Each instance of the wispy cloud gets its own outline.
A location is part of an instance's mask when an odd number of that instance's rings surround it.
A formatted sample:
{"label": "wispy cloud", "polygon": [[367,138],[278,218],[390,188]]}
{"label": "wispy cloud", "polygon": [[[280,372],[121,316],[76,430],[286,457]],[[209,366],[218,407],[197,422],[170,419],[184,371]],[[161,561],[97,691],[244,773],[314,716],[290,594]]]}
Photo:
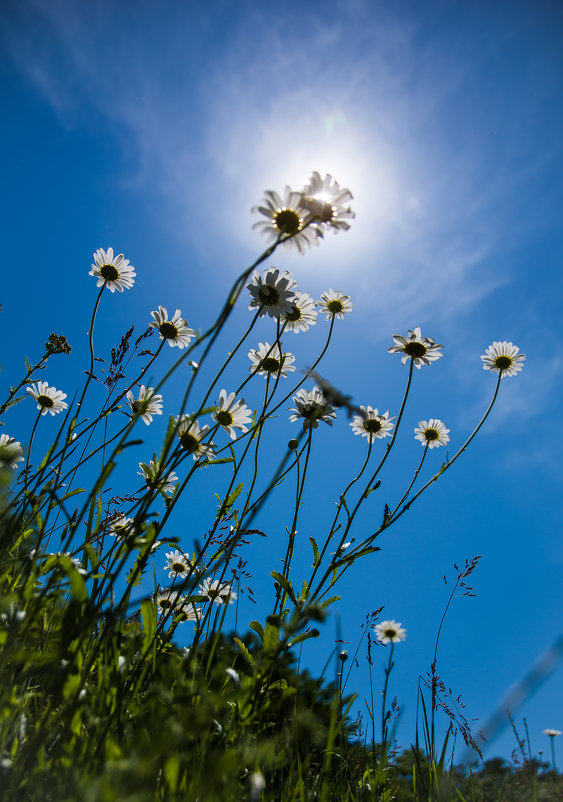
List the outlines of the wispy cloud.
{"label": "wispy cloud", "polygon": [[193,248],[200,237],[215,257],[228,241],[238,250],[255,249],[257,240],[248,210],[266,188],[299,187],[313,169],[330,172],[354,191],[357,217],[352,231],[299,261],[300,271],[312,276],[320,274],[363,297],[365,307],[377,308],[383,328],[431,317],[450,325],[511,278],[506,272],[483,269],[512,224],[501,203],[542,164],[490,170],[491,154],[481,139],[462,135],[449,107],[459,107],[474,63],[462,51],[456,63],[451,60],[452,47],[422,36],[417,18],[401,19],[362,1],[352,9],[335,4],[338,11],[328,23],[313,16],[296,20],[272,19],[265,12],[243,4],[244,24],[210,30],[181,3],[157,18],[150,3],[138,4],[143,26],[107,2],[87,7],[62,0],[47,4],[31,0],[24,15],[13,14],[8,38],[18,63],[68,125],[87,125],[89,109],[95,125],[104,120],[112,135],[137,158],[120,179],[161,196],[163,213],[175,232],[185,232]]}

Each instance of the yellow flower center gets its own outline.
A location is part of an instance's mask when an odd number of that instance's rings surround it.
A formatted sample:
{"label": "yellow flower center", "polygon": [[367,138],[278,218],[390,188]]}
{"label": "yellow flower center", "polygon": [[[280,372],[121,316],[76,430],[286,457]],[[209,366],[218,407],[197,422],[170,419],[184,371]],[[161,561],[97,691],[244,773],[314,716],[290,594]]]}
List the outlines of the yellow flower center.
{"label": "yellow flower center", "polygon": [[333,314],[343,313],[344,306],[341,300],[335,299],[331,299],[326,305],[327,310]]}
{"label": "yellow flower center", "polygon": [[433,428],[427,428],[424,432],[424,436],[425,438],[428,442],[433,441],[439,439],[440,435],[437,429]]}
{"label": "yellow flower center", "polygon": [[40,395],[36,398],[39,405],[45,408],[52,408],[54,405],[54,401],[50,396],[44,395]]}

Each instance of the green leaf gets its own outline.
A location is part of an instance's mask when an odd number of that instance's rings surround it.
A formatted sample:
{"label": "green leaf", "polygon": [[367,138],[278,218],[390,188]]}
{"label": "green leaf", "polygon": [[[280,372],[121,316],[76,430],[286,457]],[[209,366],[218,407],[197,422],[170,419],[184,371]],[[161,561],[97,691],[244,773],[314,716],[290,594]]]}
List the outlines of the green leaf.
{"label": "green leaf", "polygon": [[301,633],[290,640],[289,645],[291,647],[295,646],[295,645],[308,639],[313,638],[319,637],[319,629],[313,629],[306,632]]}
{"label": "green leaf", "polygon": [[341,599],[341,597],[339,596],[333,596],[328,599],[322,602],[321,602],[320,606],[324,608]]}
{"label": "green leaf", "polygon": [[378,480],[374,486],[365,491],[364,496],[365,497],[366,497],[373,492],[379,488],[381,484],[381,480]]}
{"label": "green leaf", "polygon": [[261,641],[263,642],[264,638],[264,630],[260,622],[256,621],[252,621],[248,624],[250,628],[257,633]]}
{"label": "green leaf", "polygon": [[320,561],[319,552],[318,547],[314,538],[313,537],[309,537],[310,542],[313,549],[314,554],[314,558],[313,567],[315,568],[319,565]]}
{"label": "green leaf", "polygon": [[249,665],[254,666],[254,660],[251,654],[245,644],[237,637],[232,638],[239,648],[241,652],[249,664]]}
{"label": "green leaf", "polygon": [[143,624],[144,636],[144,646],[146,650],[154,639],[156,633],[157,623],[157,618],[156,603],[151,599],[144,599],[141,604],[141,615]]}
{"label": "green leaf", "polygon": [[288,596],[295,605],[297,605],[297,601],[293,589],[289,580],[277,571],[272,571],[271,575],[281,586],[286,592]]}
{"label": "green leaf", "polygon": [[277,649],[279,640],[279,627],[271,621],[267,621],[263,642],[265,653],[272,653]]}

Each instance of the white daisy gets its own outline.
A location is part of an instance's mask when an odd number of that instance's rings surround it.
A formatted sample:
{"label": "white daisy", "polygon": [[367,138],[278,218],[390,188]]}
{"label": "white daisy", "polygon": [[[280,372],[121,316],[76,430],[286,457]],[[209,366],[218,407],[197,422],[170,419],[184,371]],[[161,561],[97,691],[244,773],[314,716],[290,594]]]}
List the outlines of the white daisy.
{"label": "white daisy", "polygon": [[226,604],[232,604],[237,597],[236,593],[232,591],[231,584],[227,582],[221,582],[217,580],[204,579],[198,590],[198,595],[207,597],[207,600],[211,601],[219,605]]}
{"label": "white daisy", "polygon": [[414,428],[415,434],[415,438],[419,440],[424,447],[428,446],[430,449],[444,445],[448,443],[450,439],[449,435],[450,429],[447,429],[441,420],[437,419],[431,419],[428,421],[424,420],[420,421],[418,427]]}
{"label": "white daisy", "polygon": [[391,353],[402,353],[403,355],[401,360],[404,365],[410,357],[419,370],[422,364],[430,365],[430,362],[438,360],[443,354],[438,351],[445,346],[436,343],[432,338],[421,337],[421,331],[420,327],[416,327],[412,332],[410,329],[406,338],[400,335],[394,334],[393,338],[396,344],[387,350]]}
{"label": "white daisy", "polygon": [[346,203],[354,198],[349,189],[342,189],[329,173],[323,178],[316,170],[311,176],[309,184],[304,188],[305,204],[315,222],[322,224],[325,228],[329,228],[336,232],[343,230],[348,230],[350,226],[347,220],[355,218],[355,214]]}
{"label": "white daisy", "polygon": [[192,455],[195,462],[201,457],[206,457],[209,459],[214,456],[214,443],[203,443],[202,441],[211,428],[208,425],[200,426],[197,420],[193,419],[188,415],[181,415],[176,418],[177,426],[176,432],[180,441],[181,447],[188,453]]}
{"label": "white daisy", "polygon": [[312,244],[318,244],[318,237],[322,236],[322,232],[306,226],[311,220],[311,216],[305,205],[304,195],[300,192],[294,192],[287,185],[283,197],[276,192],[269,190],[265,192],[263,204],[253,207],[251,211],[262,215],[267,219],[259,221],[252,226],[265,235],[270,242],[275,242],[281,236],[287,239],[284,246],[288,249],[294,247],[302,254]]}
{"label": "white daisy", "polygon": [[24,461],[23,450],[19,442],[5,434],[0,434],[0,468],[7,468],[16,469],[18,462]]}
{"label": "white daisy", "polygon": [[128,391],[127,396],[133,415],[138,414],[147,426],[152,422],[152,415],[162,415],[162,405],[163,397],[159,394],[155,394],[154,388],[141,385],[139,389],[139,395],[135,401],[132,391]]}
{"label": "white daisy", "polygon": [[542,731],[542,733],[550,737],[555,737],[559,736],[563,733],[562,732],[556,729],[547,728]]}
{"label": "white daisy", "polygon": [[503,376],[514,376],[522,369],[525,358],[525,354],[518,354],[518,347],[511,342],[502,341],[504,342],[495,342],[487,348],[486,353],[480,356],[483,362],[483,369],[498,373]]}
{"label": "white daisy", "polygon": [[167,309],[159,304],[158,310],[150,312],[154,320],[149,325],[157,329],[160,335],[160,340],[166,340],[171,347],[177,347],[181,350],[188,345],[196,333],[193,329],[189,328],[187,322],[181,315],[181,311],[177,308],[173,316],[169,321]]}
{"label": "white daisy", "polygon": [[355,416],[350,424],[355,435],[360,435],[365,438],[372,444],[376,438],[381,439],[390,435],[393,425],[392,421],[394,418],[389,418],[389,411],[379,414],[377,409],[368,405],[367,407],[359,406],[363,414]]}
{"label": "white daisy", "polygon": [[178,606],[179,598],[181,598],[180,594],[176,591],[170,590],[166,590],[156,594],[156,602],[160,612],[163,613],[167,613]]}
{"label": "white daisy", "polygon": [[350,300],[350,296],[346,295],[339,291],[334,291],[332,288],[327,292],[322,293],[320,299],[317,303],[321,310],[326,315],[326,319],[330,320],[336,317],[342,319],[345,314],[349,314],[353,308],[353,304]]}
{"label": "white daisy", "polygon": [[163,570],[168,570],[169,572],[168,576],[174,578],[179,577],[183,578],[188,575],[192,567],[191,560],[184,554],[178,550],[175,550],[165,554],[167,562]]}
{"label": "white daisy", "polygon": [[243,432],[248,432],[248,425],[252,420],[250,413],[250,409],[244,404],[244,399],[240,399],[235,402],[235,393],[233,392],[227,395],[226,390],[222,389],[219,395],[219,403],[216,412],[212,414],[213,420],[225,429],[229,435],[231,439],[236,439],[236,434],[235,429],[239,429]]}
{"label": "white daisy", "polygon": [[94,261],[88,274],[98,278],[97,287],[104,285],[113,293],[116,289],[120,292],[133,286],[136,273],[133,267],[122,253],[114,257],[113,248],[109,247],[107,252],[103,249],[98,249],[93,255]]}
{"label": "white daisy", "polygon": [[119,514],[108,526],[107,532],[110,536],[120,538],[125,538],[130,534],[133,523],[133,519]]}
{"label": "white daisy", "polygon": [[173,492],[174,488],[173,482],[178,481],[178,477],[174,471],[172,471],[164,475],[157,476],[159,473],[159,468],[158,461],[150,460],[149,464],[139,463],[141,470],[138,474],[143,477],[147,486],[151,487],[155,486],[167,495],[169,495]]}
{"label": "white daisy", "polygon": [[334,409],[327,403],[321,390],[316,386],[311,390],[299,389],[293,399],[297,406],[290,410],[296,413],[290,416],[290,421],[295,422],[303,418],[303,426],[306,428],[317,428],[319,419],[331,426],[336,416]]}
{"label": "white daisy", "polygon": [[197,607],[192,603],[186,601],[183,599],[178,603],[174,613],[177,620],[181,623],[192,621],[199,622],[201,615],[201,609]]}
{"label": "white daisy", "polygon": [[297,284],[289,271],[281,271],[277,268],[272,267],[264,271],[262,276],[255,270],[251,281],[247,286],[251,296],[249,309],[258,308],[260,316],[267,314],[276,319],[291,310],[295,296],[293,289]]}
{"label": "white daisy", "polygon": [[401,627],[401,623],[393,620],[386,620],[374,626],[374,630],[378,640],[383,644],[400,642],[406,640],[406,629]]}
{"label": "white daisy", "polygon": [[317,320],[318,313],[315,307],[315,302],[313,298],[306,293],[297,291],[290,309],[282,314],[281,319],[285,324],[284,331],[292,331],[296,333],[308,330],[310,326],[315,325]]}
{"label": "white daisy", "polygon": [[62,411],[69,406],[64,400],[67,395],[53,387],[48,386],[47,382],[38,381],[37,384],[32,384],[27,388],[27,392],[37,401],[37,409],[41,411],[41,415],[45,415],[48,411],[52,416]]}
{"label": "white daisy", "polygon": [[257,373],[265,377],[274,374],[287,378],[288,372],[296,371],[292,363],[296,360],[292,353],[285,352],[281,352],[277,342],[272,346],[267,342],[265,343],[259,343],[259,347],[250,351],[248,355],[252,363],[250,370],[251,373]]}

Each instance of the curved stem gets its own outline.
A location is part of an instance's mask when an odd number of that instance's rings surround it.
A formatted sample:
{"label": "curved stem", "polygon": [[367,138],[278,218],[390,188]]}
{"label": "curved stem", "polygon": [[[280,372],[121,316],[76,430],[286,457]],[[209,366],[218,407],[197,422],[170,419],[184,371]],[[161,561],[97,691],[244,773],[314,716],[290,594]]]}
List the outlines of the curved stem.
{"label": "curved stem", "polygon": [[424,451],[420,462],[416,470],[412,480],[404,494],[389,516],[388,522],[392,518],[405,500],[408,496],[413,486],[417,479],[426,457],[428,450],[428,441],[424,447]]}
{"label": "curved stem", "polygon": [[94,366],[94,349],[93,334],[95,321],[102,294],[105,288],[105,283],[101,286],[95,304],[91,320],[89,331],[90,363],[90,367],[86,381],[80,399],[77,403],[77,416],[81,409],[89,384],[93,376]]}

